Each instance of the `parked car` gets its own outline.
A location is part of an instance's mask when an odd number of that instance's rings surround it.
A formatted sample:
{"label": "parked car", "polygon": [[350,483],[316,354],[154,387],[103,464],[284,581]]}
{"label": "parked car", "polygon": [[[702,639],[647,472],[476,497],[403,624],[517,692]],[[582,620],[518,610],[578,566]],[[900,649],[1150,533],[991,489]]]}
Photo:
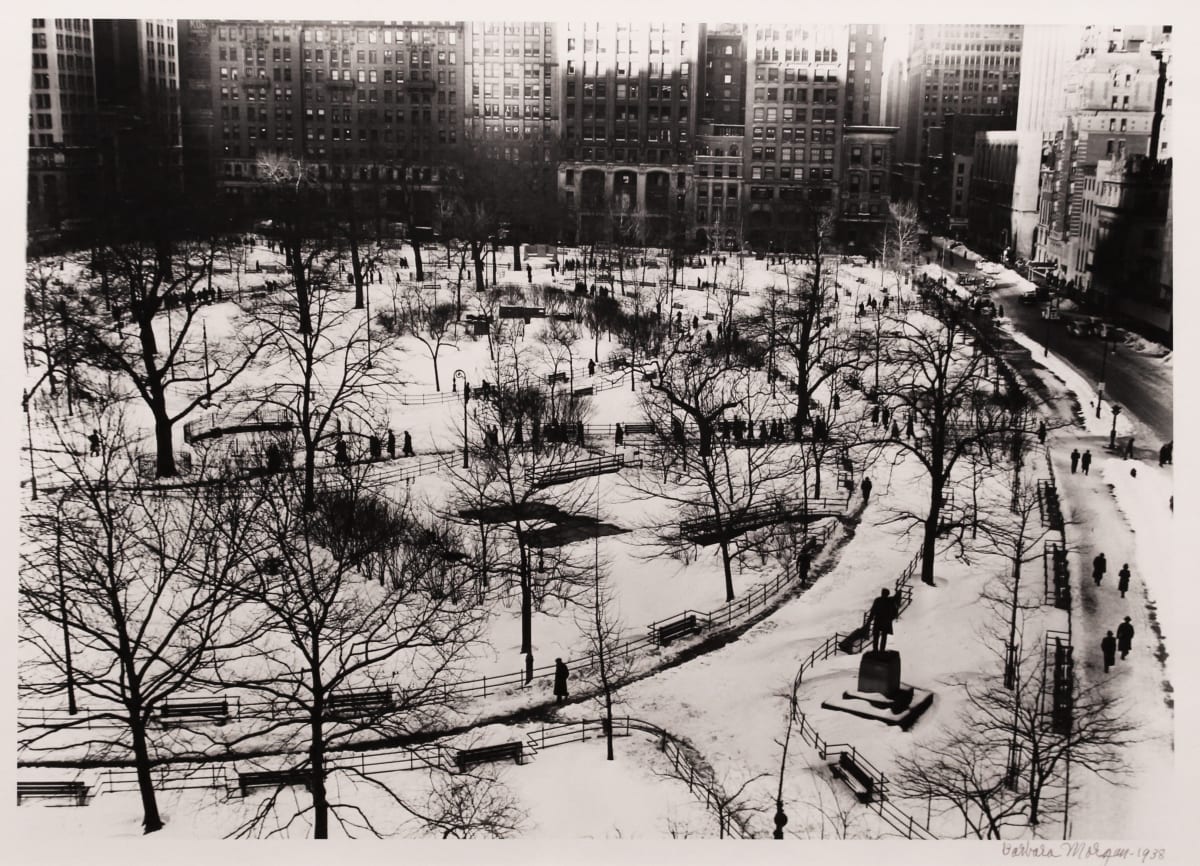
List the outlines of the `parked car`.
{"label": "parked car", "polygon": [[1067,323],[1067,333],[1072,336],[1079,337],[1084,337],[1088,335],[1089,329],[1086,323],[1077,320],[1073,320]]}
{"label": "parked car", "polygon": [[1041,299],[1039,295],[1039,291],[1035,288],[1022,291],[1018,297],[1019,303],[1027,305],[1037,304]]}

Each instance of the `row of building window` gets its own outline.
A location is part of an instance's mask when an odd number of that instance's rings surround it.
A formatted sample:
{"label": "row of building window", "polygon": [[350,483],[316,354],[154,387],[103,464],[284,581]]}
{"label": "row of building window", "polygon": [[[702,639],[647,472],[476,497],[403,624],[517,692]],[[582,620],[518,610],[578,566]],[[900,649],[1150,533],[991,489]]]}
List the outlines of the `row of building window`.
{"label": "row of building window", "polygon": [[[378,43],[389,44],[415,43],[453,45],[458,43],[458,28],[420,29],[391,29],[335,28],[329,29],[315,28],[302,30],[303,41],[321,43],[374,44]],[[221,41],[256,40],[264,41],[269,37],[272,42],[290,42],[294,30],[288,27],[238,26],[217,26],[217,38]]]}

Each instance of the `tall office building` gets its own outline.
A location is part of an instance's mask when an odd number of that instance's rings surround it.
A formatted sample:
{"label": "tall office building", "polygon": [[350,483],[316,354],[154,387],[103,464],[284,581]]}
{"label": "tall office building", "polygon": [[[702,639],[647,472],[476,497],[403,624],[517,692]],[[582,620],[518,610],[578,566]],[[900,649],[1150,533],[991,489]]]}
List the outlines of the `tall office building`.
{"label": "tall office building", "polygon": [[747,64],[745,24],[715,23],[706,26],[702,67],[703,106],[697,132],[694,173],[695,193],[695,241],[700,248],[740,249],[744,240],[743,193]]}
{"label": "tall office building", "polygon": [[1161,67],[1142,28],[1087,27],[1075,59],[1069,65],[1063,77],[1064,97],[1060,126],[1050,131],[1040,176],[1039,215],[1035,251],[1037,260],[1055,263],[1055,277],[1086,294],[1091,284],[1090,250],[1094,245],[1084,232],[1085,218],[1091,219],[1092,206],[1086,206],[1084,190],[1095,185],[1096,164],[1103,159],[1123,160],[1127,157],[1150,154]]}
{"label": "tall office building", "polygon": [[892,105],[888,108],[889,120],[901,126],[900,159],[894,183],[895,192],[918,201],[934,223],[948,223],[949,188],[943,143],[947,117],[961,115],[1003,116],[1015,123],[1019,83],[1022,30],[1021,25],[936,24],[910,26],[907,50],[902,69],[892,71]]}
{"label": "tall office building", "polygon": [[701,94],[699,64],[705,31],[702,24],[643,22],[567,22],[558,29],[557,43],[560,77],[562,159],[558,167],[558,189],[576,237],[588,240],[662,241],[686,235],[691,221],[692,159]]}
{"label": "tall office building", "polygon": [[884,82],[886,40],[884,28],[879,24],[859,23],[850,25],[848,29],[847,63],[845,95],[845,123],[866,126],[879,126],[884,124],[885,103]]}
{"label": "tall office building", "polygon": [[96,95],[92,19],[36,19],[32,20],[31,89],[29,103],[27,218],[31,236],[58,231],[70,224],[86,202],[94,199]]}

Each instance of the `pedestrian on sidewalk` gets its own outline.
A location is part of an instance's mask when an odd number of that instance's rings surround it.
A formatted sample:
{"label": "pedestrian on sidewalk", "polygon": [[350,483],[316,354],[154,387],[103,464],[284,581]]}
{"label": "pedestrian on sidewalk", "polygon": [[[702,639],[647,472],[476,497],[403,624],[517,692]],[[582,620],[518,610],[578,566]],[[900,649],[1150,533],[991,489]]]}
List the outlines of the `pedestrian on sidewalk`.
{"label": "pedestrian on sidewalk", "polygon": [[381,459],[382,455],[382,443],[380,439],[377,435],[373,434],[369,437],[369,447],[370,457],[372,461],[377,461]]}
{"label": "pedestrian on sidewalk", "polygon": [[1118,589],[1122,598],[1124,598],[1129,588],[1131,573],[1129,569],[1128,563],[1124,563],[1119,572]]}
{"label": "pedestrian on sidewalk", "polygon": [[1134,437],[1131,436],[1128,441],[1125,448],[1124,455],[1124,459],[1132,459],[1134,452]]}
{"label": "pedestrian on sidewalk", "polygon": [[1106,558],[1104,553],[1100,552],[1093,560],[1093,578],[1097,586],[1099,586],[1106,572],[1107,566]]}
{"label": "pedestrian on sidewalk", "polygon": [[1106,637],[1101,641],[1101,647],[1104,663],[1104,672],[1107,673],[1111,667],[1115,664],[1116,642],[1112,631],[1108,630]]}
{"label": "pedestrian on sidewalk", "polygon": [[527,272],[527,279],[530,284],[532,283],[532,266],[527,264],[526,268]]}
{"label": "pedestrian on sidewalk", "polygon": [[1078,449],[1073,449],[1070,456],[1071,475],[1077,472],[1080,456]]}
{"label": "pedestrian on sidewalk", "polygon": [[618,422],[615,426],[615,443],[616,447],[622,447],[623,445],[624,430],[622,424]]}
{"label": "pedestrian on sidewalk", "polygon": [[93,456],[99,456],[100,452],[100,435],[98,429],[94,429],[92,433],[88,436],[90,455]]}
{"label": "pedestrian on sidewalk", "polygon": [[1081,466],[1084,475],[1089,475],[1089,470],[1092,460],[1090,449],[1084,451],[1084,453],[1081,458]]}
{"label": "pedestrian on sidewalk", "polygon": [[411,436],[408,431],[404,431],[403,435],[402,450],[403,457],[410,457],[414,455]]}
{"label": "pedestrian on sidewalk", "polygon": [[568,696],[567,681],[570,674],[567,667],[561,658],[556,658],[555,663],[555,670],[553,691],[555,696],[557,705],[562,705]]}
{"label": "pedestrian on sidewalk", "polygon": [[349,464],[349,458],[346,444],[343,439],[338,438],[335,445],[335,465],[345,466]]}
{"label": "pedestrian on sidewalk", "polygon": [[1131,649],[1131,644],[1134,633],[1134,629],[1131,623],[1131,617],[1127,615],[1117,629],[1117,648],[1121,653],[1121,660],[1126,659],[1128,653]]}
{"label": "pedestrian on sidewalk", "polygon": [[1045,444],[1046,436],[1046,426],[1044,420],[1039,423],[1037,437],[1040,444]]}
{"label": "pedestrian on sidewalk", "polygon": [[864,505],[869,501],[871,490],[873,485],[869,477],[863,477],[861,484],[861,489]]}
{"label": "pedestrian on sidewalk", "polygon": [[396,444],[394,432],[389,429],[387,431],[386,443],[389,459],[394,460],[396,456]]}

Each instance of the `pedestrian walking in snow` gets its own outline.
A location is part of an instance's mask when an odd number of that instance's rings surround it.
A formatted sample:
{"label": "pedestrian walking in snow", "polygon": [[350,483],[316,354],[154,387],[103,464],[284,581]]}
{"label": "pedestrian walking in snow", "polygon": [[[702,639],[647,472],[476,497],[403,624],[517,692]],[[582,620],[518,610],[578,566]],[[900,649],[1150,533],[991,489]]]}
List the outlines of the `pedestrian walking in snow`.
{"label": "pedestrian walking in snow", "polygon": [[386,445],[389,457],[389,459],[394,460],[396,456],[396,443],[394,433],[389,428],[387,432]]}
{"label": "pedestrian walking in snow", "polygon": [[1118,573],[1119,577],[1118,582],[1118,589],[1122,598],[1124,598],[1129,588],[1131,573],[1129,569],[1128,563],[1124,563]]}
{"label": "pedestrian walking in snow", "polygon": [[532,266],[527,264],[526,271],[527,269],[527,280],[531,285],[532,281]]}
{"label": "pedestrian walking in snow", "polygon": [[404,457],[410,457],[414,455],[411,436],[408,431],[404,431],[402,443],[402,453]]}
{"label": "pedestrian walking in snow", "polygon": [[1111,630],[1109,630],[1106,636],[1101,642],[1101,648],[1103,656],[1105,674],[1115,663],[1116,645],[1116,641]]}
{"label": "pedestrian walking in snow", "polygon": [[1099,586],[1106,572],[1107,564],[1105,555],[1102,551],[1093,559],[1093,578],[1097,586]]}
{"label": "pedestrian walking in snow", "polygon": [[887,636],[893,633],[893,622],[898,614],[895,603],[891,597],[888,588],[883,588],[880,595],[875,599],[868,614],[868,623],[870,627],[873,651],[886,651]]}
{"label": "pedestrian walking in snow", "polygon": [[99,456],[100,452],[100,435],[98,429],[94,429],[92,433],[88,436],[90,456]]}
{"label": "pedestrian walking in snow", "polygon": [[369,449],[371,460],[374,461],[380,460],[382,456],[382,443],[380,439],[377,435],[372,434],[369,438]]}
{"label": "pedestrian walking in snow", "polygon": [[880,416],[880,408],[878,404],[874,404],[872,408],[871,419],[872,424],[878,424]]}
{"label": "pedestrian walking in snow", "polygon": [[899,427],[897,423],[893,421],[892,425],[891,434],[891,438],[894,440],[899,440],[900,436],[900,431]]}
{"label": "pedestrian walking in snow", "polygon": [[594,376],[595,372],[595,361],[589,358],[587,367],[589,376]]}
{"label": "pedestrian walking in snow", "polygon": [[1038,429],[1037,436],[1039,443],[1044,445],[1046,437],[1046,426],[1044,421],[1040,421]]}
{"label": "pedestrian walking in snow", "polygon": [[832,396],[831,401],[832,407],[834,411],[838,411],[840,408],[840,396],[835,392]]}
{"label": "pedestrian walking in snow", "polygon": [[1124,455],[1124,459],[1132,459],[1134,452],[1134,437],[1131,436],[1128,441],[1125,448]]}
{"label": "pedestrian walking in snow", "polygon": [[1084,451],[1084,453],[1081,458],[1081,466],[1083,474],[1089,475],[1089,471],[1092,460],[1090,449]]}
{"label": "pedestrian walking in snow", "polygon": [[349,460],[347,448],[345,441],[340,438],[336,441],[335,448],[335,465],[344,466],[349,464]]}
{"label": "pedestrian walking in snow", "polygon": [[553,690],[556,700],[556,704],[561,705],[568,698],[567,680],[570,675],[569,670],[561,658],[556,658]]}
{"label": "pedestrian walking in snow", "polygon": [[622,448],[623,444],[624,429],[621,423],[617,423],[615,426],[615,445]]}
{"label": "pedestrian walking in snow", "polygon": [[864,502],[864,506],[869,500],[871,490],[873,485],[869,477],[863,477],[861,484],[861,490]]}
{"label": "pedestrian walking in snow", "polygon": [[1076,448],[1071,453],[1070,457],[1071,473],[1074,474],[1077,472],[1078,466],[1080,459],[1080,454]]}
{"label": "pedestrian walking in snow", "polygon": [[1134,629],[1131,623],[1131,616],[1125,616],[1123,622],[1118,626],[1116,634],[1117,640],[1117,648],[1121,653],[1121,660],[1126,659],[1128,652],[1131,651],[1131,644],[1134,633]]}

